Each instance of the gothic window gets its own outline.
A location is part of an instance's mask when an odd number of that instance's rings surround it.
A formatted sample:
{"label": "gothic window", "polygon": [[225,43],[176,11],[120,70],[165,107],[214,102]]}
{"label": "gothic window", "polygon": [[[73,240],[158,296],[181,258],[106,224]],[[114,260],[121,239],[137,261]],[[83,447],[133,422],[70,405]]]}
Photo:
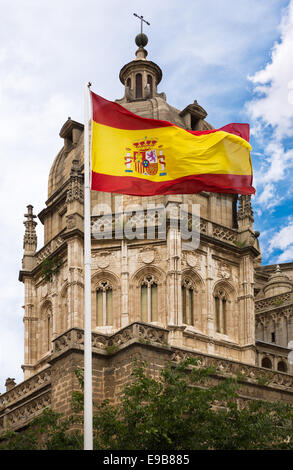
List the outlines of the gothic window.
{"label": "gothic window", "polygon": [[222,289],[219,289],[215,295],[214,302],[215,300],[215,321],[216,331],[219,333],[223,334],[227,334],[227,296],[226,292]]}
{"label": "gothic window", "polygon": [[272,369],[272,364],[271,360],[267,357],[264,357],[262,360],[261,366],[268,369]]}
{"label": "gothic window", "polygon": [[126,85],[127,87],[131,89],[131,80],[130,76],[127,80]]}
{"label": "gothic window", "polygon": [[147,82],[150,86],[150,95],[152,99],[153,93],[153,79],[151,75],[147,75]]}
{"label": "gothic window", "polygon": [[271,335],[271,342],[274,343],[276,342],[276,337],[275,332],[272,332]]}
{"label": "gothic window", "polygon": [[158,321],[158,286],[155,280],[152,275],[147,275],[143,280],[141,284],[141,320],[145,322],[154,322]]}
{"label": "gothic window", "polygon": [[143,74],[140,73],[136,74],[136,98],[142,98],[142,75]]}
{"label": "gothic window", "polygon": [[101,281],[98,286],[96,293],[96,322],[97,326],[108,326],[113,325],[113,289],[111,284],[107,281]]}
{"label": "gothic window", "polygon": [[195,323],[194,316],[194,288],[190,280],[189,279],[185,279],[182,284],[182,319],[184,324],[193,325],[193,327]]}
{"label": "gothic window", "polygon": [[287,365],[284,361],[280,361],[277,366],[277,370],[283,372],[287,372]]}

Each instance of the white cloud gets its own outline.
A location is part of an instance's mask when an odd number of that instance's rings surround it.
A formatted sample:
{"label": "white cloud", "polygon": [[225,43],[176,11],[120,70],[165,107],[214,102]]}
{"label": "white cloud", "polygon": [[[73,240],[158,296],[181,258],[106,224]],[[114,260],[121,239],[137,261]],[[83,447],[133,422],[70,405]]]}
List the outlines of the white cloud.
{"label": "white cloud", "polygon": [[274,127],[275,134],[275,138],[279,140],[285,137],[293,135],[293,130],[292,126],[293,120],[293,107],[289,100],[289,91],[288,87],[293,79],[292,61],[293,63],[293,2],[291,1],[284,15],[280,26],[281,34],[280,41],[275,44],[272,50],[270,62],[262,69],[249,78],[254,85],[254,93],[263,95],[254,99],[247,105],[248,111],[254,120],[260,119],[264,125],[270,125]]}
{"label": "white cloud", "polygon": [[283,251],[283,252],[278,258],[277,262],[281,263],[290,262],[292,261],[293,257],[293,244]]}
{"label": "white cloud", "polygon": [[293,221],[290,221],[288,225],[282,228],[279,232],[274,235],[270,241],[269,246],[269,250],[271,251],[275,249],[279,249],[283,250],[287,248],[291,245],[293,245]]}
{"label": "white cloud", "polygon": [[[292,179],[293,157],[293,145],[288,144],[288,139],[293,139],[293,107],[290,93],[293,76],[293,0],[291,0],[283,15],[280,27],[280,39],[273,47],[270,60],[263,69],[249,77],[256,97],[246,104],[246,110],[250,116],[253,124],[252,133],[263,148],[264,157],[256,171],[257,191],[256,203],[262,206],[261,211],[277,206],[285,198],[280,195],[284,187],[277,184],[285,179],[287,183]],[[268,129],[273,129],[269,136]]]}

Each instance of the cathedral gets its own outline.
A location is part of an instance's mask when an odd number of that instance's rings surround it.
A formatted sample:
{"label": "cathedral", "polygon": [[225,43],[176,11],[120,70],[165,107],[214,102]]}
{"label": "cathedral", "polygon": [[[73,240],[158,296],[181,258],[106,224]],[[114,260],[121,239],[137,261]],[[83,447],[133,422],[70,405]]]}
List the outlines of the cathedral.
{"label": "cathedral", "polygon": [[[198,194],[170,195],[147,197],[119,196],[120,205],[118,210],[115,194],[91,191],[91,216],[92,232],[91,249],[92,263],[91,300],[92,308],[93,398],[96,403],[105,398],[115,401],[129,379],[134,357],[145,359],[154,374],[169,361],[177,361],[190,356],[198,357],[202,366],[214,366],[217,379],[232,376],[240,379],[242,399],[293,400],[293,263],[262,266],[258,232],[253,227],[254,220],[250,196],[202,192]],[[84,332],[84,273],[83,269],[84,207],[83,169],[84,125],[69,118],[60,129],[61,148],[52,164],[48,180],[48,193],[44,209],[36,216],[31,205],[26,206],[23,256],[19,279],[24,285],[24,380],[17,385],[12,377],[6,379],[6,392],[0,396],[0,433],[10,428],[21,429],[47,406],[58,412],[70,413],[72,391],[80,389],[74,370],[83,366]],[[134,59],[122,67],[119,77],[124,89],[124,97],[115,101],[130,111],[143,117],[169,121],[185,129],[198,130],[214,129],[207,119],[207,113],[196,100],[180,110],[168,104],[165,93],[157,90],[162,78],[162,69],[146,57],[147,36],[140,34],[136,38],[137,51]],[[172,226],[172,207],[200,205],[200,242],[197,248],[189,250],[182,241],[180,232]],[[131,239],[115,237],[113,232],[114,220],[117,211],[123,211],[128,221],[135,217],[142,228],[142,236]],[[166,209],[166,234],[164,238],[158,236],[159,217],[154,213],[152,220],[155,235],[152,239],[145,237],[146,209],[148,203],[158,204]],[[96,210],[102,203],[111,209],[111,213],[103,217],[104,238],[95,237],[94,232],[101,224],[101,216]],[[44,246],[37,249],[36,223],[44,225]],[[131,204],[139,204],[143,208],[139,215],[127,210]]]}

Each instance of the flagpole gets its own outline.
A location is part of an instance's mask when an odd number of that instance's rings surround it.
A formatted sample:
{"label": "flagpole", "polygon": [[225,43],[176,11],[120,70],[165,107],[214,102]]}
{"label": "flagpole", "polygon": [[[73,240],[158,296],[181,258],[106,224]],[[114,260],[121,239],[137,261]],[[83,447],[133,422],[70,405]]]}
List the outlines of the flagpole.
{"label": "flagpole", "polygon": [[89,83],[85,85],[84,94],[84,114],[85,118],[84,129],[84,450],[93,450],[93,416],[92,393],[92,355],[91,332],[91,235],[90,212],[90,163],[89,140],[89,92],[91,84]]}

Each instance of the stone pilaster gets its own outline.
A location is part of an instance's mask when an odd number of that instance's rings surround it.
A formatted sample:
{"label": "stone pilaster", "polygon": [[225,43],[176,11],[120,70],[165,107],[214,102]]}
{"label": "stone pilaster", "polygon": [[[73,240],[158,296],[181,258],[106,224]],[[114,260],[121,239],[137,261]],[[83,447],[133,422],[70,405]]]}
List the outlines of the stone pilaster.
{"label": "stone pilaster", "polygon": [[128,258],[128,251],[127,240],[122,239],[121,244],[121,294],[122,308],[121,327],[125,326],[129,323],[128,304],[129,281]]}

